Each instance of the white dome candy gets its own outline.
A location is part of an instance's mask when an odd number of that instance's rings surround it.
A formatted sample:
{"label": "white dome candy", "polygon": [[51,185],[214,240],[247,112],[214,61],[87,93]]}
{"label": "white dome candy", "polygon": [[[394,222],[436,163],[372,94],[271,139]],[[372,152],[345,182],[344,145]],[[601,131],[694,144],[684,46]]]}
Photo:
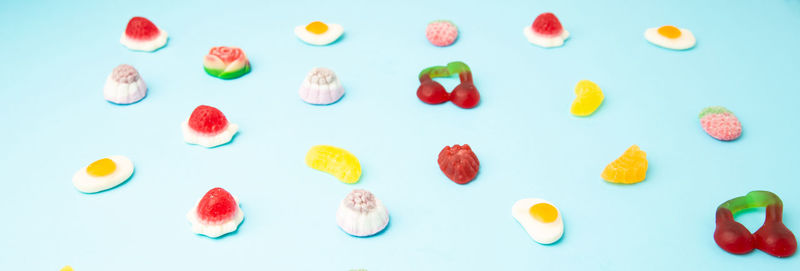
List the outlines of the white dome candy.
{"label": "white dome candy", "polygon": [[342,230],[351,235],[361,237],[365,237],[374,235],[385,229],[389,221],[389,215],[388,211],[382,203],[369,191],[359,189],[355,189],[349,193],[341,203],[336,214],[337,223]]}
{"label": "white dome candy", "polygon": [[312,104],[325,105],[334,103],[340,99],[344,94],[345,91],[338,78],[332,70],[318,67],[312,69],[308,74],[299,89],[299,96],[306,102]]}
{"label": "white dome candy", "polygon": [[120,104],[130,104],[138,102],[146,96],[147,90],[147,86],[136,69],[128,64],[121,64],[113,69],[112,73],[107,78],[103,91],[105,99],[113,103]]}

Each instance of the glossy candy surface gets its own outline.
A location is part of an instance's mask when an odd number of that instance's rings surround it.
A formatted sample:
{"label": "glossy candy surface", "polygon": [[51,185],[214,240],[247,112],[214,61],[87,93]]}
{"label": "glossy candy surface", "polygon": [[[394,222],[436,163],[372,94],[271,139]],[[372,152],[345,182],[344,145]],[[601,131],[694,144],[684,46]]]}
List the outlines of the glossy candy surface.
{"label": "glossy candy surface", "polygon": [[[435,66],[427,68],[420,72],[419,79],[421,84],[417,91],[417,95],[420,100],[429,104],[438,104],[443,103],[449,100],[459,107],[467,109],[476,107],[480,100],[480,95],[473,82],[471,71],[465,63],[458,61],[451,62],[446,66]],[[448,77],[458,73],[461,82],[451,93],[447,93],[443,86],[437,82],[432,78],[443,77]]]}
{"label": "glossy candy surface", "polygon": [[587,80],[580,80],[575,88],[576,97],[572,104],[570,111],[573,115],[580,116],[588,116],[595,112],[604,100],[604,95],[600,88],[594,82]]}
{"label": "glossy candy surface", "polygon": [[331,174],[342,182],[350,184],[358,182],[361,175],[361,167],[357,158],[351,153],[341,148],[325,145],[315,145],[308,152],[305,159],[307,165],[312,168]]}
{"label": "glossy candy surface", "polygon": [[[779,197],[772,192],[764,191],[752,191],[746,195],[729,200],[719,206],[716,212],[716,228],[714,234],[715,241],[723,250],[735,254],[745,254],[756,248],[776,257],[788,257],[794,254],[797,248],[797,242],[795,236],[783,223],[782,218],[783,204]],[[734,215],[744,209],[766,207],[765,223],[752,235],[745,226],[734,220]]]}

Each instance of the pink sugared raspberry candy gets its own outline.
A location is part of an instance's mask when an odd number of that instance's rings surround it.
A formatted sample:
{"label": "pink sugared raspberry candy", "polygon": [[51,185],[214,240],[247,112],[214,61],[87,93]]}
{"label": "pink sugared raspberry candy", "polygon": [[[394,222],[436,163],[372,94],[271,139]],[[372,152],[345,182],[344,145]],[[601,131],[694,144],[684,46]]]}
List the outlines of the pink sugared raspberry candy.
{"label": "pink sugared raspberry candy", "polygon": [[197,205],[197,214],[199,218],[206,222],[215,223],[227,220],[234,216],[237,210],[237,203],[231,194],[222,188],[217,187],[210,190],[206,193]]}
{"label": "pink sugared raspberry candy", "polygon": [[146,18],[137,16],[130,19],[128,23],[125,31],[125,35],[129,38],[135,40],[146,41],[154,39],[159,36],[160,30],[156,26],[156,25]]}
{"label": "pink sugared raspberry candy", "polygon": [[465,184],[470,182],[477,176],[479,168],[479,162],[477,157],[468,144],[460,145],[446,146],[439,154],[438,161],[440,168],[445,175],[454,182],[461,184]]}
{"label": "pink sugared raspberry candy", "polygon": [[721,106],[711,106],[702,110],[699,116],[701,124],[706,133],[716,139],[724,141],[729,141],[734,140],[740,137],[742,132],[742,126],[738,119],[732,112]]}
{"label": "pink sugared raspberry candy", "polygon": [[188,121],[188,126],[193,130],[200,133],[213,135],[219,133],[227,128],[228,124],[228,120],[221,111],[213,107],[205,105],[199,105],[192,113]]}
{"label": "pink sugared raspberry candy", "polygon": [[536,17],[532,25],[532,28],[535,33],[545,36],[556,36],[560,35],[563,30],[563,27],[557,17],[553,13],[547,12],[548,13],[543,13]]}
{"label": "pink sugared raspberry candy", "polygon": [[426,36],[429,41],[433,44],[441,47],[448,46],[454,43],[457,38],[458,34],[458,29],[452,22],[445,20],[432,21],[434,22],[429,23],[426,29]]}

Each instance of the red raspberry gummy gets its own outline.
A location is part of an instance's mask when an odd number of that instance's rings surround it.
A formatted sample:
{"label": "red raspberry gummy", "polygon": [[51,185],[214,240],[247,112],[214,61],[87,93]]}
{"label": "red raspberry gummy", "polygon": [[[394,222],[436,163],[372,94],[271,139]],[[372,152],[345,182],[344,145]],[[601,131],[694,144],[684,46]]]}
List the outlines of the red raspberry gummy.
{"label": "red raspberry gummy", "polygon": [[477,175],[479,168],[479,162],[477,157],[468,144],[460,145],[457,144],[453,146],[445,146],[443,150],[439,153],[438,162],[440,168],[445,175],[454,182],[460,184],[466,184],[473,180]]}
{"label": "red raspberry gummy", "polygon": [[224,189],[218,187],[210,190],[206,193],[197,206],[197,216],[204,221],[214,223],[223,221],[233,217],[237,209],[237,205],[232,195]]}
{"label": "red raspberry gummy", "polygon": [[547,36],[554,36],[559,35],[563,31],[563,27],[560,22],[557,18],[553,13],[547,12],[539,15],[534,21],[532,25],[533,31],[539,34]]}
{"label": "red raspberry gummy", "polygon": [[129,38],[137,40],[149,40],[153,39],[157,37],[159,33],[159,29],[149,20],[143,17],[136,16],[132,18],[128,23],[125,31],[125,35]]}
{"label": "red raspberry gummy", "polygon": [[228,125],[228,121],[222,112],[216,108],[205,105],[201,105],[195,108],[190,117],[188,123],[189,127],[200,133],[209,134],[216,134],[224,130]]}

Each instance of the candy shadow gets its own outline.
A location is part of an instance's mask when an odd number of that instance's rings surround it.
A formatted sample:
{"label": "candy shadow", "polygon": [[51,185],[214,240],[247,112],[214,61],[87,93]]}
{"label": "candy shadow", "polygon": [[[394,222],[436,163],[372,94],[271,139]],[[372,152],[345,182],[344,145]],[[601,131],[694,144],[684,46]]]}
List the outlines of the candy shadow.
{"label": "candy shadow", "polygon": [[340,227],[338,227],[341,231],[352,237],[363,239],[381,236],[382,235],[390,228],[392,223],[391,220],[391,216],[390,219],[387,223],[386,228],[385,226],[382,230],[375,234],[367,236],[358,236],[350,234],[345,231]]}
{"label": "candy shadow", "polygon": [[327,106],[331,106],[338,103],[348,94],[346,93],[344,93],[340,98],[333,102],[328,104],[317,104],[309,103],[304,100],[302,101],[305,103],[314,106],[318,106],[322,107]]}
{"label": "candy shadow", "polygon": [[135,104],[139,104],[140,103],[148,97],[149,93],[149,88],[146,89],[145,96],[135,102],[126,104],[115,103],[111,101],[107,100],[105,101],[108,102],[108,103],[113,105],[122,107],[131,106]]}

